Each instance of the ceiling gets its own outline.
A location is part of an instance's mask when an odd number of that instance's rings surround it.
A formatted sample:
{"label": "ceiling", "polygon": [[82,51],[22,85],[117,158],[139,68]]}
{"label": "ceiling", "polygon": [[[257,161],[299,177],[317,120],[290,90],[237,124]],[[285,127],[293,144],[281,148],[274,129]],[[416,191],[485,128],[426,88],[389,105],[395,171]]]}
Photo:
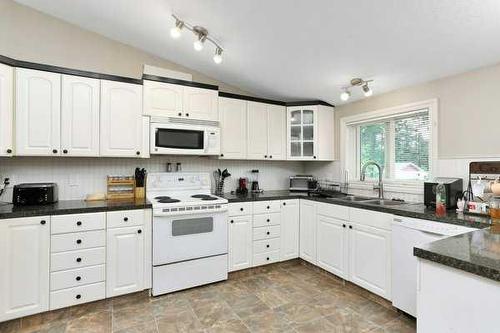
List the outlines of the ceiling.
{"label": "ceiling", "polygon": [[[500,1],[494,0],[245,0],[15,0],[21,3],[103,35],[136,47],[190,68],[259,96],[289,100],[304,99],[320,99],[340,105],[339,90],[353,77],[375,80],[372,85],[375,95],[401,87],[442,77],[499,62],[500,58]],[[175,13],[190,24],[204,26],[224,47],[224,62],[217,66],[212,60],[214,49],[209,45],[201,52],[194,52],[192,45],[194,36],[186,31],[179,40],[170,39],[169,31],[174,23],[170,13]],[[363,98],[358,88],[350,101]]]}

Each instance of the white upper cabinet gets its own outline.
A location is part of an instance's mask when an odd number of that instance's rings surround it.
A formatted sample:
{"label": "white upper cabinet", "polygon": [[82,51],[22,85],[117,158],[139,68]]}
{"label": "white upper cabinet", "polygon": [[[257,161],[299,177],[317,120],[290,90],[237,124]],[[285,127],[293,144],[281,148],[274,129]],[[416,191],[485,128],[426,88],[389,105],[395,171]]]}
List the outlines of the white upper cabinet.
{"label": "white upper cabinet", "polygon": [[221,128],[221,153],[220,157],[226,159],[246,159],[246,144],[247,140],[246,136],[247,110],[247,102],[243,100],[221,97],[219,100],[220,122]]}
{"label": "white upper cabinet", "polygon": [[266,104],[257,102],[248,102],[247,125],[247,159],[267,159],[268,128],[268,113]]}
{"label": "white upper cabinet", "polygon": [[112,157],[138,157],[142,156],[143,141],[142,96],[142,86],[140,85],[113,81],[101,80],[101,104],[100,127],[100,155]]}
{"label": "white upper cabinet", "polygon": [[334,160],[334,152],[333,148],[334,142],[334,138],[333,134],[334,128],[334,117],[333,108],[321,105],[314,105],[310,106],[287,107],[287,159],[292,160]]}
{"label": "white upper cabinet", "polygon": [[16,71],[16,154],[28,156],[45,155],[60,155],[60,109],[61,75],[59,74],[41,71],[17,68]]}
{"label": "white upper cabinet", "polygon": [[182,116],[183,112],[183,98],[184,86],[148,80],[143,80],[144,102],[144,106],[143,110],[145,115],[156,116],[173,117]]}
{"label": "white upper cabinet", "polygon": [[268,158],[275,160],[286,160],[286,107],[278,105],[268,105]]}
{"label": "white upper cabinet", "polygon": [[184,116],[195,119],[207,120],[211,120],[215,121],[219,120],[218,105],[218,90],[200,88],[185,86],[184,91],[183,106]]}
{"label": "white upper cabinet", "polygon": [[49,263],[50,241],[50,217],[46,216],[2,220],[0,226],[0,322],[49,310]]}
{"label": "white upper cabinet", "polygon": [[172,117],[182,117],[203,120],[219,121],[218,100],[218,90],[187,86],[162,82],[148,80],[144,80],[143,86],[144,92],[144,114],[149,116]]}
{"label": "white upper cabinet", "polygon": [[14,113],[13,108],[14,103],[13,102],[14,97],[13,86],[13,68],[6,65],[0,64],[0,156],[12,156],[14,148],[13,147],[13,117]]}
{"label": "white upper cabinet", "polygon": [[62,96],[61,119],[61,147],[63,156],[99,156],[99,108],[100,80],[96,79],[74,76],[62,75]]}
{"label": "white upper cabinet", "polygon": [[282,160],[286,159],[285,149],[286,127],[286,110],[284,106],[254,102],[248,102],[247,131],[247,158],[250,159]]}

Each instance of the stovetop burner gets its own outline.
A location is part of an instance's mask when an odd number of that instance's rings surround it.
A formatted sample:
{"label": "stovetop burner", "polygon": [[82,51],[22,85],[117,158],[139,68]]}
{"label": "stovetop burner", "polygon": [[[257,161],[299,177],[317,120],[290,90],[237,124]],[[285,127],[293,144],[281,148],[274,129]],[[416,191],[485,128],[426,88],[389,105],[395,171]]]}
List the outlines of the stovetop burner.
{"label": "stovetop burner", "polygon": [[210,195],[206,194],[197,194],[190,196],[193,198],[199,198],[203,199],[204,198],[211,197]]}
{"label": "stovetop burner", "polygon": [[161,203],[176,203],[181,201],[177,199],[174,199],[167,197],[167,199],[159,199],[158,202]]}
{"label": "stovetop burner", "polygon": [[158,196],[153,199],[160,200],[164,200],[171,199],[171,197],[167,196]]}

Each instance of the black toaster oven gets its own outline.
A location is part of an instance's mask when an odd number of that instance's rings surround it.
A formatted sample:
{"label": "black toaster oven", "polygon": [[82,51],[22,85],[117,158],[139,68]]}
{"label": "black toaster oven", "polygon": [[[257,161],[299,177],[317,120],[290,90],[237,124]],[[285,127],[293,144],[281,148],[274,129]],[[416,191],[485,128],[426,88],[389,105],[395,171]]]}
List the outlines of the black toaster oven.
{"label": "black toaster oven", "polygon": [[54,203],[58,201],[58,189],[56,183],[23,183],[21,184],[14,185],[13,192],[13,204],[21,206],[30,205],[41,205]]}

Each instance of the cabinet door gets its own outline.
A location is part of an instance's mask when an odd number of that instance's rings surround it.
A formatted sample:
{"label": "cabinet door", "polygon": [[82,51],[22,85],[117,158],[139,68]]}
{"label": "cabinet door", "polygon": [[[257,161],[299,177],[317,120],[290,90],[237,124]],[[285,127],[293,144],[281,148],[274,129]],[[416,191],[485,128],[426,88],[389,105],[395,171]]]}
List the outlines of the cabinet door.
{"label": "cabinet door", "polygon": [[61,119],[61,147],[63,156],[99,156],[99,107],[100,81],[96,79],[65,75],[62,75],[62,96]]}
{"label": "cabinet door", "polygon": [[106,287],[106,297],[111,297],[138,291],[143,290],[144,278],[144,263],[145,259],[144,252],[144,235],[143,226],[131,227],[108,229],[107,234]]}
{"label": "cabinet door", "polygon": [[299,200],[286,200],[281,202],[281,236],[280,257],[281,261],[297,258],[299,257],[299,235],[300,211]]}
{"label": "cabinet door", "polygon": [[303,106],[301,107],[291,107],[287,108],[287,159],[294,160],[316,160],[317,130],[317,106]]}
{"label": "cabinet door", "polygon": [[143,111],[145,115],[154,116],[170,117],[173,116],[181,116],[183,111],[183,98],[184,86],[160,82],[144,80],[143,84],[144,98],[144,106]]}
{"label": "cabinet door", "polygon": [[350,266],[349,267],[350,281],[374,293],[387,299],[391,299],[391,244],[390,231],[355,224],[351,224],[352,228],[349,232]]}
{"label": "cabinet door", "polygon": [[13,104],[14,95],[13,90],[13,68],[6,65],[0,64],[0,156],[12,156],[13,152]]}
{"label": "cabinet door", "polygon": [[300,258],[301,258],[314,264],[317,262],[317,257],[316,253],[317,249],[316,240],[316,206],[313,201],[305,200],[301,200],[300,203]]}
{"label": "cabinet door", "polygon": [[0,226],[0,321],[21,317],[40,312],[47,311],[49,306],[49,272],[50,230],[50,216],[34,217],[2,220]]}
{"label": "cabinet door", "polygon": [[268,105],[268,154],[270,159],[277,160],[286,160],[286,109],[284,106],[274,105]]}
{"label": "cabinet door", "polygon": [[219,120],[218,105],[218,90],[207,89],[185,86],[184,88],[183,111],[183,116],[195,119],[218,121]]}
{"label": "cabinet door", "polygon": [[247,102],[243,100],[224,98],[219,98],[219,102],[221,126],[221,158],[228,159],[245,159],[246,155],[247,133],[246,135],[247,113]]}
{"label": "cabinet door", "polygon": [[317,261],[319,266],[336,275],[343,278],[347,278],[348,266],[348,237],[346,221],[339,220],[332,217],[322,215],[318,215],[317,220]]}
{"label": "cabinet door", "polygon": [[254,102],[248,102],[247,119],[247,158],[256,160],[263,159],[267,159],[268,153],[267,154],[268,132],[268,118],[267,105],[262,103]]}
{"label": "cabinet door", "polygon": [[142,86],[140,85],[120,82],[101,80],[101,108],[100,131],[100,150],[101,156],[120,157],[140,157],[143,145],[142,126],[143,128],[142,115]]}
{"label": "cabinet door", "polygon": [[60,114],[61,78],[60,74],[34,70],[17,68],[16,71],[16,155],[36,156],[37,155],[60,155]]}
{"label": "cabinet door", "polygon": [[252,266],[252,215],[246,215],[242,216],[229,217],[229,271],[234,271],[244,269]]}

